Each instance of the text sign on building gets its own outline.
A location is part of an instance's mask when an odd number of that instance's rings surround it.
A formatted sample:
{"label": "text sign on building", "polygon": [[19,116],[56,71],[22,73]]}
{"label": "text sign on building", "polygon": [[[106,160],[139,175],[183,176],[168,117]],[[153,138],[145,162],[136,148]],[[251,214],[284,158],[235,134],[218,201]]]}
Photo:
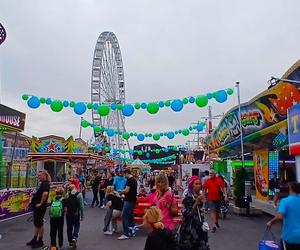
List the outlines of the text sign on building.
{"label": "text sign on building", "polygon": [[291,155],[300,155],[300,104],[298,104],[288,109],[288,128],[289,146],[289,150]]}
{"label": "text sign on building", "polygon": [[6,127],[9,129],[21,132],[22,131],[24,130],[25,124],[25,119],[26,115],[23,113],[16,110],[10,108],[1,104],[0,105],[0,126],[2,127]]}

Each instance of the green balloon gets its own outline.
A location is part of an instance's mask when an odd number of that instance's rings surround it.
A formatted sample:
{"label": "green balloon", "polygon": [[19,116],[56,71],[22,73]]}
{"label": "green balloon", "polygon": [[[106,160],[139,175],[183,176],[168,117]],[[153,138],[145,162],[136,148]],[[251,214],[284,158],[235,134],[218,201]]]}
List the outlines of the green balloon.
{"label": "green balloon", "polygon": [[107,116],[110,112],[110,107],[108,105],[104,104],[103,104],[99,106],[97,110],[100,116]]}
{"label": "green balloon", "polygon": [[128,133],[124,133],[122,136],[123,139],[126,140],[130,138],[130,134]]}
{"label": "green balloon", "polygon": [[152,102],[153,103],[149,103],[147,106],[147,109],[148,113],[152,114],[156,114],[159,110],[159,106],[158,103]]}
{"label": "green balloon", "polygon": [[182,133],[184,136],[188,136],[190,132],[189,129],[184,129],[183,128]]}
{"label": "green balloon", "polygon": [[183,98],[182,100],[183,104],[188,104],[189,102],[188,98]]}
{"label": "green balloon", "polygon": [[127,152],[123,149],[122,149],[119,151],[123,154],[125,154]]}
{"label": "green balloon", "polygon": [[217,98],[218,94],[218,92],[213,92],[212,94],[213,98]]}
{"label": "green balloon", "polygon": [[160,139],[160,134],[156,133],[158,134],[154,134],[153,137],[154,140],[157,141]]}
{"label": "green balloon", "polygon": [[42,97],[41,99],[40,97],[40,103],[43,104],[46,102],[46,99]]}
{"label": "green balloon", "polygon": [[173,150],[176,151],[177,151],[177,146],[173,146]]}
{"label": "green balloon", "polygon": [[134,109],[138,109],[137,110],[141,108],[141,107],[140,103],[135,103],[134,107],[136,108]]}
{"label": "green balloon", "polygon": [[208,104],[208,100],[207,96],[201,95],[203,96],[198,96],[196,99],[196,105],[199,107],[204,107]]}
{"label": "green balloon", "polygon": [[109,147],[105,147],[105,149],[103,149],[107,152],[111,151],[110,150],[110,148]]}
{"label": "green balloon", "polygon": [[88,103],[87,106],[88,109],[92,109],[93,108],[93,104],[92,103]]}
{"label": "green balloon", "polygon": [[84,128],[86,128],[91,125],[90,124],[88,121],[84,120],[81,122],[81,126]]}
{"label": "green balloon", "polygon": [[94,128],[94,133],[96,133],[97,134],[101,132],[101,128],[97,126],[95,127]]}
{"label": "green balloon", "polygon": [[74,108],[76,103],[73,101],[71,101],[69,105],[69,106],[73,108],[73,106]]}
{"label": "green balloon", "polygon": [[51,110],[55,112],[60,112],[63,108],[63,103],[60,101],[58,100],[56,100],[52,102],[50,106]]}
{"label": "green balloon", "polygon": [[27,100],[29,99],[29,96],[24,94],[23,96],[22,94],[22,99],[26,101]]}
{"label": "green balloon", "polygon": [[140,150],[137,152],[139,156],[140,156],[144,153]]}
{"label": "green balloon", "polygon": [[155,152],[157,154],[161,153],[160,152],[160,149],[156,149]]}
{"label": "green balloon", "polygon": [[123,109],[123,105],[121,104],[117,104],[117,108],[118,110],[122,110]]}
{"label": "green balloon", "polygon": [[165,106],[170,107],[171,106],[171,102],[172,101],[168,100],[165,102]]}
{"label": "green balloon", "polygon": [[227,93],[228,95],[232,95],[234,92],[235,91],[231,88],[229,88],[228,90],[227,88]]}

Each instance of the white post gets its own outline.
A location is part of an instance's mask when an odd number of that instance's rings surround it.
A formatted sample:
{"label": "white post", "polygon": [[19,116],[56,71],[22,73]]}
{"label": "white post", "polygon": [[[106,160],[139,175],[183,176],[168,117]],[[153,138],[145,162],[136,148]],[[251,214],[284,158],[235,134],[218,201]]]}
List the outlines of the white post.
{"label": "white post", "polygon": [[243,138],[242,124],[241,117],[241,110],[240,95],[240,91],[239,82],[236,82],[237,93],[238,97],[238,114],[239,120],[240,136],[241,153],[242,162],[242,166],[244,169],[244,155]]}
{"label": "white post", "polygon": [[296,155],[295,157],[296,163],[296,178],[297,182],[299,182],[300,184],[300,155]]}

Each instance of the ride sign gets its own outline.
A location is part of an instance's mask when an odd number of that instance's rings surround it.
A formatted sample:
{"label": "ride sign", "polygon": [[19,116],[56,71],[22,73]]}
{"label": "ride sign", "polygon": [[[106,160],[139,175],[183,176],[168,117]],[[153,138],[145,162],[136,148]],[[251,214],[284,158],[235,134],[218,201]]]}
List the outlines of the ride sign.
{"label": "ride sign", "polygon": [[15,131],[20,132],[24,130],[25,125],[25,121],[26,115],[23,113],[16,110],[10,108],[1,104],[0,105],[0,127],[2,128],[6,128],[6,129]]}
{"label": "ride sign", "polygon": [[288,128],[289,146],[289,150],[291,155],[300,155],[300,104],[296,104],[298,105],[295,105],[289,109],[288,110]]}

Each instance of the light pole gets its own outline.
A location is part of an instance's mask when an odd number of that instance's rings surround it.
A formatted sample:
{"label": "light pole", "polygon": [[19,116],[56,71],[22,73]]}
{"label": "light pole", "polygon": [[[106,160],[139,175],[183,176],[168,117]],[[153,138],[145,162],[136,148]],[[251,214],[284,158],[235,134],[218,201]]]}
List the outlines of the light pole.
{"label": "light pole", "polygon": [[240,136],[240,140],[241,152],[242,164],[243,169],[244,167],[244,155],[243,138],[242,124],[241,115],[241,110],[240,95],[240,91],[239,82],[236,82],[237,93],[238,97],[238,114],[239,120]]}

